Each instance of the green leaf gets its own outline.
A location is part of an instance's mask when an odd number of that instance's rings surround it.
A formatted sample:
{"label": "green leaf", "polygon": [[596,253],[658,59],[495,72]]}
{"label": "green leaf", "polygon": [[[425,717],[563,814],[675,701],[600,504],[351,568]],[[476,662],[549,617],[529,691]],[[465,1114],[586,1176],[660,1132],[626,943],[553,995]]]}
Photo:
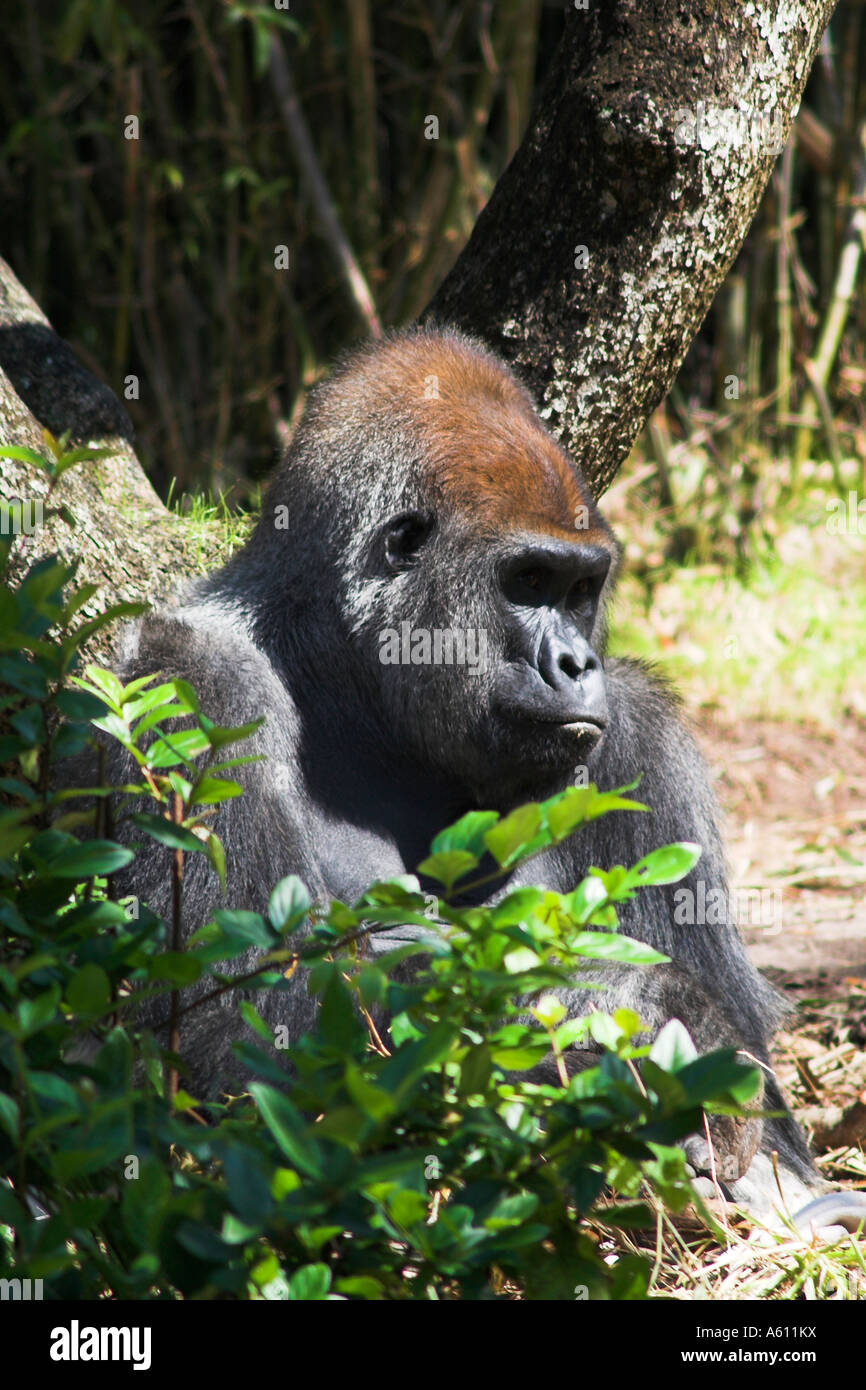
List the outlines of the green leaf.
{"label": "green leaf", "polygon": [[643,965],[663,963],[670,958],[644,943],[618,933],[606,932],[582,931],[569,942],[570,947],[576,954],[594,959],[605,959]]}
{"label": "green leaf", "polygon": [[56,985],[33,998],[24,999],[19,1002],[16,1011],[17,1018],[23,1036],[29,1036],[39,1031],[55,1018],[60,998],[60,988]]}
{"label": "green leaf", "polygon": [[490,1050],[492,1062],[508,1071],[518,1071],[532,1069],[550,1053],[550,1044],[544,1033],[539,1033],[539,1041],[534,1043],[528,1041],[522,1045],[511,1047],[493,1045]]}
{"label": "green leaf", "polygon": [[[539,803],[529,803],[516,809],[483,835],[484,844],[501,867],[506,867],[535,845],[535,841],[542,826],[543,816]],[[538,847],[550,838],[541,834]]]}
{"label": "green leaf", "polygon": [[610,1016],[596,1011],[587,1017],[587,1025],[592,1038],[602,1046],[615,1051],[618,1042],[624,1035],[623,1030],[617,1022]]}
{"label": "green leaf", "polygon": [[138,1248],[144,1250],[155,1249],[161,1228],[166,1216],[171,1193],[171,1182],[161,1164],[151,1157],[145,1155],[141,1160],[138,1176],[121,1183],[121,1207],[124,1227]]}
{"label": "green leaf", "polygon": [[256,1155],[247,1148],[233,1145],[226,1152],[223,1159],[223,1169],[228,1186],[231,1203],[235,1211],[242,1220],[255,1225],[268,1220],[273,1211],[274,1203],[268,1180]]}
{"label": "green leaf", "polygon": [[479,860],[473,855],[461,850],[450,850],[431,855],[418,865],[418,872],[444,884],[447,890],[451,889],[457,880],[465,876],[468,872],[477,867]]}
{"label": "green leaf", "polygon": [[379,1281],[371,1276],[359,1275],[335,1280],[334,1288],[336,1292],[352,1297],[362,1298],[369,1301],[383,1301],[385,1296],[383,1288]]}
{"label": "green leaf", "polygon": [[176,1239],[184,1248],[203,1261],[218,1265],[225,1265],[233,1253],[231,1247],[218,1236],[210,1227],[198,1222],[182,1221],[176,1229]]}
{"label": "green leaf", "polygon": [[544,901],[545,893],[537,888],[528,887],[518,889],[510,893],[492,908],[492,922],[497,927],[527,923]]}
{"label": "green leaf", "polygon": [[386,1202],[389,1216],[400,1229],[407,1231],[425,1221],[428,1213],[428,1200],[425,1194],[407,1189],[402,1189],[392,1193],[387,1197]]}
{"label": "green leaf", "polygon": [[387,995],[388,981],[386,973],[378,966],[365,965],[361,969],[357,978],[359,996],[362,1004],[368,1009],[384,1004]]}
{"label": "green leaf", "polygon": [[621,791],[632,790],[631,786],[602,794],[593,783],[585,787],[571,787],[543,804],[543,811],[554,838],[557,842],[564,838],[581,824],[588,823],[610,812],[627,810],[646,812],[649,808],[645,805],[620,796]]}
{"label": "green leaf", "polygon": [[734,1048],[720,1050],[700,1056],[677,1071],[677,1079],[684,1088],[688,1103],[699,1104],[726,1096],[741,1104],[746,1103],[759,1093],[761,1078],[758,1069],[740,1061]]}
{"label": "green leaf", "polygon": [[403,1044],[385,1064],[379,1076],[379,1084],[398,1098],[402,1097],[426,1071],[435,1068],[451,1050],[456,1040],[456,1026],[450,1022],[443,1022],[435,1025],[418,1040]]}
{"label": "green leaf", "polygon": [[115,451],[107,447],[97,448],[86,446],[80,446],[62,453],[58,456],[54,471],[55,480],[60,478],[69,468],[80,462],[91,462],[113,456]]}
{"label": "green leaf", "polygon": [[256,1008],[248,1000],[241,1000],[238,1007],[243,1018],[252,1029],[270,1045],[274,1043],[274,1035],[271,1029],[261,1017]]}
{"label": "green leaf", "polygon": [[225,891],[226,881],[226,860],[224,846],[217,835],[212,830],[205,842],[205,854],[218,875],[222,889]]}
{"label": "green leaf", "polygon": [[[134,743],[140,746],[145,734],[157,729],[158,734],[167,741],[174,743],[177,735],[182,732],[188,733],[196,731],[190,728],[188,721],[189,711],[184,704],[175,700],[170,700],[157,704],[137,720],[135,715],[130,713],[132,706],[126,706],[123,711],[125,720],[134,725]],[[188,720],[184,726],[169,730],[167,726],[172,720]]]}
{"label": "green leaf", "polygon": [[485,1228],[492,1231],[497,1231],[522,1226],[538,1208],[540,1199],[536,1193],[523,1192],[502,1196],[482,1222]]}
{"label": "green leaf", "polygon": [[16,1230],[25,1230],[33,1218],[18,1202],[5,1180],[0,1183],[0,1221]]}
{"label": "green leaf", "polygon": [[15,460],[30,463],[35,465],[44,472],[48,467],[48,461],[45,456],[33,449],[26,446],[15,446],[2,443],[0,447],[0,457],[5,457]]}
{"label": "green leaf", "polygon": [[643,858],[630,869],[627,876],[629,886],[636,884],[643,886],[674,883],[685,877],[700,858],[702,850],[700,845],[689,843],[676,843],[658,849]]}
{"label": "green leaf", "polygon": [[606,1205],[596,1213],[598,1217],[604,1224],[624,1229],[650,1227],[654,1226],[656,1218],[652,1209],[647,1203],[637,1202]]}
{"label": "green leaf", "polygon": [[242,795],[243,789],[238,783],[226,779],[205,775],[193,784],[189,803],[194,806],[205,805],[213,805],[232,798]]}
{"label": "green leaf", "polygon": [[[158,708],[177,707],[181,713],[190,713],[194,711],[194,704],[178,698],[177,683],[172,679],[146,689],[135,689],[141,682],[134,682],[123,688],[121,697],[119,701],[122,705],[125,717],[131,722],[139,719]],[[156,676],[147,679],[154,680]]]}
{"label": "green leaf", "polygon": [[506,952],[502,959],[502,963],[506,971],[510,974],[518,974],[533,970],[541,963],[541,957],[527,946],[518,946]]}
{"label": "green leaf", "polygon": [[175,731],[161,735],[146,750],[146,765],[154,770],[176,766],[181,763],[187,764],[207,750],[209,746],[208,736],[200,729],[195,728]]}
{"label": "green leaf", "polygon": [[492,1059],[490,1049],[486,1042],[469,1047],[460,1065],[460,1078],[458,1093],[462,1098],[485,1094],[492,1072]]}
{"label": "green leaf", "polygon": [[77,1112],[83,1108],[83,1103],[73,1086],[61,1077],[45,1072],[29,1071],[28,1083],[31,1090],[45,1100],[51,1101],[63,1106],[69,1111]]}
{"label": "green leaf", "polygon": [[[6,686],[19,693],[39,700],[46,696],[48,687],[48,679],[45,671],[41,669],[33,662],[25,657],[23,653],[13,652],[0,657],[0,681]],[[4,615],[0,610],[0,622]]]}
{"label": "green leaf", "polygon": [[155,981],[164,980],[181,987],[188,986],[200,978],[203,964],[192,955],[182,952],[167,951],[148,959],[148,976]]}
{"label": "green leaf", "polygon": [[378,1122],[394,1113],[396,1106],[391,1094],[366,1079],[360,1069],[353,1062],[347,1062],[345,1077],[346,1086],[350,1095],[363,1114]]}
{"label": "green leaf", "polygon": [[311,906],[311,900],[307,888],[298,876],[290,875],[280,880],[273,889],[269,898],[268,913],[271,923],[277,931],[284,932],[290,931],[307,916]]}
{"label": "green leaf", "polygon": [[158,842],[172,849],[178,849],[188,852],[200,852],[204,850],[204,843],[189,830],[161,816],[148,812],[141,812],[130,816],[131,822]]}
{"label": "green leaf", "polygon": [[561,899],[563,907],[578,925],[591,920],[602,904],[606,902],[608,895],[604,883],[596,875],[588,875],[572,892]]}
{"label": "green leaf", "polygon": [[317,1144],[307,1133],[307,1127],[300,1113],[288,1098],[265,1083],[254,1082],[248,1087],[268,1128],[282,1151],[294,1166],[311,1178],[316,1179],[322,1177],[321,1160]]}
{"label": "green leaf", "polygon": [[348,1052],[356,1038],[363,1032],[363,1028],[353,1008],[352,997],[337,969],[331,969],[327,983],[321,998],[321,1004],[318,1017],[318,1032],[323,1041],[340,1052]]}
{"label": "green leaf", "polygon": [[649,1055],[650,1059],[665,1072],[675,1073],[679,1071],[697,1058],[698,1054],[694,1043],[688,1031],[679,1019],[673,1018],[666,1023],[653,1041]]}
{"label": "green leaf", "polygon": [[274,945],[275,935],[259,914],[243,910],[217,909],[212,916],[229,936],[246,941],[255,946],[268,949]]}
{"label": "green leaf", "polygon": [[110,841],[94,840],[85,843],[71,845],[62,850],[50,860],[49,869],[52,877],[74,879],[86,879],[96,875],[109,876],[133,861],[133,852]]}
{"label": "green leaf", "polygon": [[451,826],[436,835],[431,844],[431,850],[434,855],[460,849],[480,860],[485,850],[484,834],[498,822],[500,816],[495,812],[486,812],[474,811],[466,814]]}
{"label": "green leaf", "polygon": [[331,1284],[331,1268],[324,1264],[310,1264],[299,1269],[289,1278],[288,1301],[317,1301],[327,1299]]}
{"label": "green leaf", "polygon": [[107,710],[106,702],[101,698],[85,690],[63,690],[56,696],[55,703],[60,712],[67,718],[77,720],[89,720],[102,717],[106,714]]}
{"label": "green leaf", "polygon": [[[107,697],[110,707],[120,710],[123,692],[122,684],[113,672],[92,664],[85,667],[85,674],[89,682]],[[78,678],[73,678],[75,684],[80,686],[84,683]]]}
{"label": "green leaf", "polygon": [[95,1017],[107,1009],[111,1002],[111,990],[109,978],[103,968],[91,963],[83,966],[74,974],[66,988],[66,1001],[76,1015]]}
{"label": "green leaf", "polygon": [[247,738],[265,723],[264,716],[241,726],[229,727],[218,727],[205,717],[201,717],[202,726],[206,732],[209,746],[215,750]]}
{"label": "green leaf", "polygon": [[45,738],[45,725],[41,705],[33,704],[22,709],[11,715],[8,721],[11,726],[25,741],[28,746],[34,746],[43,742]]}
{"label": "green leaf", "polygon": [[598,795],[598,791],[594,783],[584,787],[571,787],[555,799],[553,804],[544,803],[548,825],[557,841],[566,837],[579,825],[587,820],[592,806]]}
{"label": "green leaf", "polygon": [[557,996],[552,994],[547,994],[542,996],[532,1008],[532,1013],[546,1030],[553,1028],[562,1023],[567,1018],[567,1008]]}

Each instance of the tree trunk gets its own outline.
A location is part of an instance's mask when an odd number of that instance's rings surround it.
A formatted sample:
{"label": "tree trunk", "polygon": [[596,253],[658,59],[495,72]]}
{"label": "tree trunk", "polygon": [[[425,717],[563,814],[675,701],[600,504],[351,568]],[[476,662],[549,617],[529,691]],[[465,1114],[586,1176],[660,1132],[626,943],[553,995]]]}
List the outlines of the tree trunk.
{"label": "tree trunk", "polygon": [[536,101],[530,129],[481,214],[467,246],[424,314],[429,319],[457,324],[478,335],[513,364],[533,393],[542,416],[585,473],[597,496],[609,485],[647,417],[662,399],[747,233],[777,156],[784,145],[835,0],[591,0],[587,8],[570,13],[562,40]]}
{"label": "tree trunk", "polygon": [[[53,492],[43,526],[32,535],[25,534],[12,545],[17,569],[30,563],[36,556],[53,552],[78,564],[78,580],[97,584],[98,591],[82,610],[85,617],[97,614],[114,602],[151,600],[172,581],[194,571],[199,560],[184,520],[166,509],[147,478],[132,448],[132,423],[113,392],[83,367],[0,257],[0,497],[7,501],[44,502],[52,484],[48,473],[31,463],[2,456],[3,446],[30,448],[50,459],[42,428],[59,438],[68,431],[70,444],[110,448],[110,457],[77,464],[64,473]],[[111,639],[102,631],[87,650],[92,659],[108,659]],[[62,506],[70,520],[56,513]]]}

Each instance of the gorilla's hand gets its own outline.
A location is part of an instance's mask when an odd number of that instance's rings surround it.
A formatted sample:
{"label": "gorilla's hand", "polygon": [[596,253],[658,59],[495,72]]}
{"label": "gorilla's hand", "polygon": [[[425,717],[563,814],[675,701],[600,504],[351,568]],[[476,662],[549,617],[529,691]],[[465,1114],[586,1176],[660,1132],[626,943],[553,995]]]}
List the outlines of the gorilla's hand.
{"label": "gorilla's hand", "polygon": [[[704,1134],[695,1134],[688,1137],[683,1144],[687,1159],[697,1174],[705,1174],[723,1183],[735,1181],[746,1174],[760,1146],[764,1122],[759,1118],[713,1115],[708,1117],[710,1144]],[[760,1108],[763,1101],[764,1086],[762,1081],[761,1090],[751,1103],[753,1107]]]}

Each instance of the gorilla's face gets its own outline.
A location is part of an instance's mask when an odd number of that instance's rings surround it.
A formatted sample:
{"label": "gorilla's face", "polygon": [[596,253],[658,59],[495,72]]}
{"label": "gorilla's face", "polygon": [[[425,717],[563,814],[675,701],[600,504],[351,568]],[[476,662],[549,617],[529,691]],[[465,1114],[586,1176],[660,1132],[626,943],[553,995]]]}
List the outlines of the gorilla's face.
{"label": "gorilla's face", "polygon": [[601,593],[611,563],[606,549],[542,537],[516,545],[498,564],[496,601],[503,615],[504,649],[492,677],[491,714],[504,730],[510,730],[525,746],[543,751],[555,765],[591,750],[600,738],[607,723],[607,706],[601,661],[591,645]]}
{"label": "gorilla's face", "polygon": [[380,687],[388,725],[398,745],[415,747],[429,766],[485,803],[499,805],[518,796],[541,795],[566,783],[603,736],[608,716],[602,663],[593,646],[593,634],[600,629],[600,599],[611,565],[611,550],[605,544],[532,533],[487,538],[483,543],[462,518],[412,510],[389,519],[381,533],[379,553],[383,569],[390,577],[378,613],[389,612],[388,626],[377,630]]}

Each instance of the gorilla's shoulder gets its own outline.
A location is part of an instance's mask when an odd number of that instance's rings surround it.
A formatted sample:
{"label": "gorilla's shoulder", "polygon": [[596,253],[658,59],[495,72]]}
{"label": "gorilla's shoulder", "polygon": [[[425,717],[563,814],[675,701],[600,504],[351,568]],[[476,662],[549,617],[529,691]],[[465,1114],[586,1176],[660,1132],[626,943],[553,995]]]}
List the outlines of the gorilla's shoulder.
{"label": "gorilla's shoulder", "polygon": [[244,614],[209,597],[199,597],[194,590],[171,605],[160,608],[125,629],[120,639],[119,674],[126,682],[149,673],[186,680],[196,691],[202,712],[219,724],[238,724],[267,713],[268,719],[281,716],[286,723],[293,712],[292,697],[266,654],[256,642]]}
{"label": "gorilla's shoulder", "polygon": [[680,715],[682,711],[682,699],[667,675],[653,662],[645,659],[620,657],[605,658],[605,677],[623,692],[639,698],[641,707],[649,714],[674,711]]}

